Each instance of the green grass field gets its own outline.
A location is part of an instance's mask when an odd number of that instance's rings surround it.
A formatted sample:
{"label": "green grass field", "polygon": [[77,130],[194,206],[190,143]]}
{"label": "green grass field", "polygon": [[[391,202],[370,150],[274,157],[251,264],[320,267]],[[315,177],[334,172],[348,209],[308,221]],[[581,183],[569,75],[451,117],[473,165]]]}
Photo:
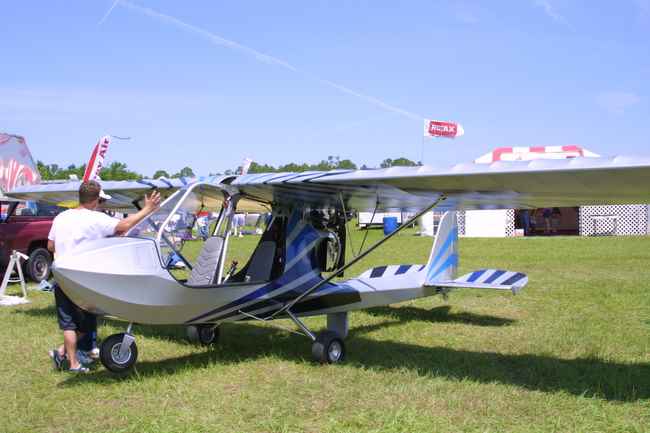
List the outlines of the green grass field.
{"label": "green grass field", "polygon": [[[253,323],[223,325],[220,343],[211,350],[186,343],[181,327],[135,327],[140,356],[136,372],[125,379],[112,376],[102,366],[84,377],[53,371],[46,351],[60,342],[51,295],[30,291],[31,305],[0,308],[0,408],[0,432],[499,432],[503,431],[550,432],[650,432],[650,238],[575,238],[540,239],[461,239],[461,273],[484,267],[500,267],[529,273],[530,283],[519,296],[493,291],[458,290],[447,301],[437,297],[352,313],[347,360],[343,365],[321,366],[310,361],[310,342],[305,338]],[[401,234],[347,275],[355,275],[374,265],[425,262],[432,240]],[[232,247],[239,252],[252,247],[256,238],[233,239]],[[122,324],[110,322],[100,327],[100,337],[123,330]],[[310,318],[306,323],[316,329],[324,327],[324,318]],[[380,231],[371,231],[369,238],[377,239]]]}

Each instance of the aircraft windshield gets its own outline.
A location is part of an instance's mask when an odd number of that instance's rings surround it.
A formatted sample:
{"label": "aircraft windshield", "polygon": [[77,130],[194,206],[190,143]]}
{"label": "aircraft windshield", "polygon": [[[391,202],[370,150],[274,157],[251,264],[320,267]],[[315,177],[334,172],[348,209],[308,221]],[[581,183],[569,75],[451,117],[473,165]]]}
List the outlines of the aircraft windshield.
{"label": "aircraft windshield", "polygon": [[183,196],[182,191],[177,191],[164,202],[158,210],[133,227],[127,234],[127,236],[140,237],[156,238],[160,227],[171,213]]}
{"label": "aircraft windshield", "polygon": [[226,201],[226,195],[222,189],[212,184],[196,184],[177,192],[164,202],[160,209],[141,222],[129,232],[129,236],[146,237],[156,240],[164,267],[178,280],[190,286],[206,286],[227,281],[238,283],[249,281],[267,281],[271,279],[276,247],[275,231],[266,235],[264,243],[262,239],[272,219],[269,208],[260,203],[243,200],[237,203],[236,216],[230,201]]}
{"label": "aircraft windshield", "polygon": [[162,262],[175,277],[182,280],[187,278],[189,269],[193,268],[203,244],[213,233],[225,199],[223,192],[217,187],[207,184],[197,184],[191,186],[187,189],[179,191],[164,202],[160,209],[141,222],[129,232],[130,236],[146,237],[155,239],[159,245]]}

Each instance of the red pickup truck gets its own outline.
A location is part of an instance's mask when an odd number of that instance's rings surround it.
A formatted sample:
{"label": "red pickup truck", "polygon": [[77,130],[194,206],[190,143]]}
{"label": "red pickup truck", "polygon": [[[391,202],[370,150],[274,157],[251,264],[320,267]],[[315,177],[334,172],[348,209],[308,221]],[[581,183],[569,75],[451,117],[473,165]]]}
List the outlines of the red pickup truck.
{"label": "red pickup truck", "polygon": [[35,282],[39,282],[49,277],[52,257],[47,248],[47,239],[54,217],[64,209],[54,206],[35,203],[15,202],[8,202],[2,201],[0,209],[0,276],[4,274],[12,251],[16,250],[29,256],[29,260],[24,265],[25,275]]}

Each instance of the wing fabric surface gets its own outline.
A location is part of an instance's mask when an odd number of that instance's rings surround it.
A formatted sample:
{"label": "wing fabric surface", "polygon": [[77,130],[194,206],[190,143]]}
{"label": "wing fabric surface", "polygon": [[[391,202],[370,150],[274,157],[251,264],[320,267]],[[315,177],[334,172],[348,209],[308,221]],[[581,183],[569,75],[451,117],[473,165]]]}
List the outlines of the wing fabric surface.
{"label": "wing fabric surface", "polygon": [[[540,160],[521,162],[496,162],[492,164],[461,164],[445,169],[430,167],[395,167],[377,170],[250,174],[238,177],[231,184],[247,198],[265,203],[311,206],[316,208],[339,207],[342,201],[348,209],[365,210],[415,210],[429,205],[443,194],[447,199],[436,208],[440,210],[559,207],[595,204],[623,204],[650,203],[650,158],[617,158],[577,158],[566,160]],[[126,208],[154,187],[166,196],[198,179],[158,179],[134,181],[101,181],[103,189],[113,197],[106,205],[111,208]],[[76,203],[79,181],[17,187],[6,195],[25,200],[39,200],[55,204]],[[208,182],[217,184],[230,177],[209,177]]]}
{"label": "wing fabric surface", "polygon": [[359,210],[390,210],[423,208],[442,195],[448,198],[436,208],[441,210],[470,209],[529,208],[598,204],[619,204],[650,203],[650,158],[617,158],[576,158],[565,160],[540,160],[516,162],[496,162],[492,164],[461,164],[445,169],[429,167],[395,167],[377,170],[253,174],[241,176],[231,183],[246,196],[266,202],[290,204],[298,202],[317,207],[338,206],[344,200],[346,207]]}
{"label": "wing fabric surface", "polygon": [[[174,178],[176,179],[163,179],[131,181],[99,181],[104,191],[111,195],[111,199],[105,203],[102,207],[116,209],[133,208],[132,202],[141,198],[153,188],[159,189],[164,198],[197,179]],[[40,201],[67,207],[76,206],[80,181],[68,181],[70,182],[39,184],[14,188],[8,195],[18,199]],[[208,179],[214,183],[218,183],[223,179],[220,177]]]}

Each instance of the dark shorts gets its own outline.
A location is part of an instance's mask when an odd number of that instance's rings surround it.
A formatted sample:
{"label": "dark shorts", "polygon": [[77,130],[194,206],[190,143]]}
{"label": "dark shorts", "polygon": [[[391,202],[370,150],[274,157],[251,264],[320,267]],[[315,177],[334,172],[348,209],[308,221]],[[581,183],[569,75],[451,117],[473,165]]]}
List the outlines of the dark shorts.
{"label": "dark shorts", "polygon": [[94,332],[97,328],[97,319],[94,314],[84,311],[70,300],[66,294],[62,291],[58,285],[55,285],[54,292],[57,315],[59,326],[61,330],[72,330],[84,333]]}

